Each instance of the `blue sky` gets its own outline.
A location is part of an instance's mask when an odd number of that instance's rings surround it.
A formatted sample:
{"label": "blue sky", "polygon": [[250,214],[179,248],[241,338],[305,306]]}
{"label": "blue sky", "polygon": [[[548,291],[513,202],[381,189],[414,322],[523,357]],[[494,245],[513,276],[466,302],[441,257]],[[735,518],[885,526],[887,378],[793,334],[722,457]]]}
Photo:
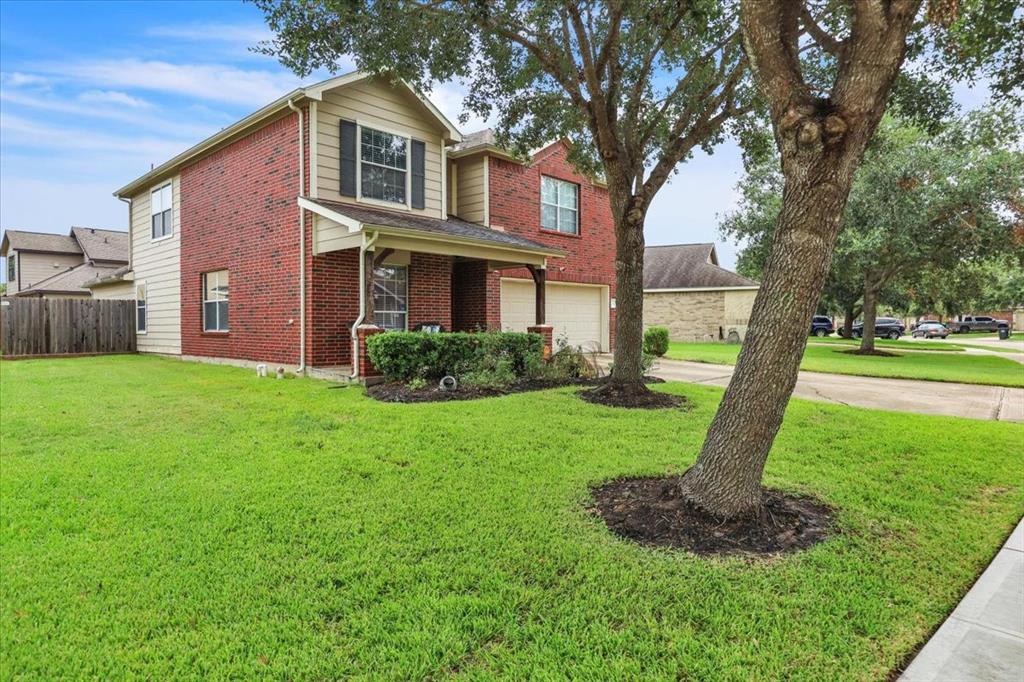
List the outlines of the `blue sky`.
{"label": "blue sky", "polygon": [[[270,36],[259,11],[250,5],[225,0],[221,2],[0,2],[0,226],[4,228],[66,233],[71,225],[126,229],[127,207],[111,196],[113,191],[135,177],[300,84],[300,79],[269,57],[254,54],[247,48]],[[726,142],[711,156],[700,155],[686,164],[657,197],[649,213],[645,237],[649,244],[718,241],[717,216],[733,207],[742,167],[737,146]],[[438,86],[430,97],[454,121],[461,112],[462,88],[457,83]],[[721,264],[731,268],[735,261],[735,246],[719,243]],[[486,121],[472,120],[460,127],[467,133],[485,126]],[[305,82],[314,82],[330,74],[316,74]]]}

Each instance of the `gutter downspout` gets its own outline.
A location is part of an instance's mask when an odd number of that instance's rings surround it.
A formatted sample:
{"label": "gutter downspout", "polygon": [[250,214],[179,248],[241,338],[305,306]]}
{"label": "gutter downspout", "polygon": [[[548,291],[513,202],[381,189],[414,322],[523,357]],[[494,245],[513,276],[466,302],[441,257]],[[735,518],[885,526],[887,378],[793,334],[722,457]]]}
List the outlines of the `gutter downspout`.
{"label": "gutter downspout", "polygon": [[353,369],[350,378],[354,380],[358,377],[358,327],[362,325],[365,319],[366,303],[366,286],[365,255],[374,245],[379,235],[375,231],[367,240],[365,236],[359,252],[359,304],[360,308],[358,316],[352,327],[351,336],[353,347]]}
{"label": "gutter downspout", "polygon": [[[300,284],[299,288],[300,296],[300,355],[299,365],[296,370],[296,374],[304,374],[306,367],[306,293],[305,270],[305,230],[304,226],[305,210],[301,205],[298,209],[299,222]],[[294,105],[291,97],[287,101],[287,106],[298,114],[299,170],[299,196],[305,196],[305,190],[304,118],[302,110]]]}
{"label": "gutter downspout", "polygon": [[128,242],[129,248],[129,268],[133,270],[133,202],[132,198],[128,198],[117,196],[117,199],[126,203],[128,207],[129,218],[128,223],[128,234],[129,238]]}

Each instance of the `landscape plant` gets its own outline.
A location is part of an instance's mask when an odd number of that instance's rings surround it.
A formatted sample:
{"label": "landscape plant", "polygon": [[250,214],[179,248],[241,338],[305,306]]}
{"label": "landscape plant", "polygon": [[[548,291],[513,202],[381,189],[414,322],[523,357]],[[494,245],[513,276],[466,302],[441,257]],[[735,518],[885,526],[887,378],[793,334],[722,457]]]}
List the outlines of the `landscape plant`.
{"label": "landscape plant", "polygon": [[669,331],[666,327],[658,326],[652,326],[645,331],[644,338],[644,352],[650,355],[659,357],[664,356],[668,349],[669,339]]}

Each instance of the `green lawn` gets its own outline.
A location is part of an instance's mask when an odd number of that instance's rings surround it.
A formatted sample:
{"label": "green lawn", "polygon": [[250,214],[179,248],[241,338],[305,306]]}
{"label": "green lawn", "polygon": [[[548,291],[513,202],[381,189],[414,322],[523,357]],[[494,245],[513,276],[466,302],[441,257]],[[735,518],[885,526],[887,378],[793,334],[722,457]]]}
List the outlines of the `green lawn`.
{"label": "green lawn", "polygon": [[[936,340],[916,341],[904,339],[895,340],[883,339],[876,339],[876,346],[883,348],[946,351],[963,351],[963,347],[947,340]],[[850,339],[834,336],[826,337],[810,337],[808,343],[819,344],[832,344],[856,347],[860,345],[860,339]]]}
{"label": "green lawn", "polygon": [[[840,343],[837,348],[812,344],[807,346],[801,366],[803,370],[830,373],[893,378],[917,379],[1017,387],[1024,386],[1024,365],[1007,358],[995,356],[960,353],[900,353],[895,349],[891,350],[899,357],[858,356],[842,352],[848,348]],[[740,348],[739,344],[671,342],[665,358],[730,365],[735,364]]]}
{"label": "green lawn", "polygon": [[671,384],[660,389],[690,397],[694,410],[654,412],[610,409],[583,402],[566,389],[460,403],[404,405],[374,403],[357,388],[336,389],[315,380],[257,380],[251,371],[139,356],[0,363],[0,548],[0,678],[423,679],[459,675],[467,678],[550,679],[881,680],[947,615],[1008,534],[1024,507],[1024,426],[869,411],[793,400],[765,473],[769,485],[816,496],[837,509],[838,535],[807,551],[766,562],[698,558],[681,552],[641,548],[613,536],[585,510],[590,485],[619,476],[679,472],[692,463],[722,392],[706,386]]}

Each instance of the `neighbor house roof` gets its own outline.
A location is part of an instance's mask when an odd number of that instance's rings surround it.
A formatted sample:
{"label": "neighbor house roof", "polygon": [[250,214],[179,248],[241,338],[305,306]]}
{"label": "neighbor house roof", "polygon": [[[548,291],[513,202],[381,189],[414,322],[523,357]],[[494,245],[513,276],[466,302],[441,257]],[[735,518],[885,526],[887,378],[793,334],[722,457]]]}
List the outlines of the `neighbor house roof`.
{"label": "neighbor house roof", "polygon": [[72,227],[72,234],[80,246],[87,260],[118,262],[128,263],[129,259],[129,241],[127,232],[83,227]]}
{"label": "neighbor house roof", "polygon": [[645,247],[643,290],[727,289],[732,288],[758,288],[757,282],[725,269],[719,266],[714,244],[705,243],[701,244],[683,244]]}
{"label": "neighbor house roof", "polygon": [[16,292],[13,296],[32,296],[46,294],[74,294],[91,295],[90,291],[84,286],[86,282],[105,276],[117,268],[98,266],[90,262],[86,262],[70,268],[41,281],[26,289]]}
{"label": "neighbor house roof", "polygon": [[484,227],[450,215],[446,220],[419,215],[395,212],[384,209],[371,208],[361,205],[317,199],[303,198],[299,203],[314,211],[316,206],[347,221],[371,227],[393,228],[413,234],[418,233],[447,236],[456,239],[538,252],[555,256],[563,256],[564,252],[526,238],[514,234]]}
{"label": "neighbor house roof", "polygon": [[82,286],[90,289],[96,286],[104,285],[124,281],[131,281],[132,278],[127,275],[133,271],[130,265],[124,265],[114,269],[105,271],[100,273],[95,277],[84,282]]}
{"label": "neighbor house roof", "polygon": [[[326,91],[372,78],[372,74],[361,72],[352,72],[305,87],[297,88],[233,124],[226,127],[115,191],[114,196],[128,197],[172,175],[183,167],[198,160],[240,137],[272,121],[287,115],[293,106],[308,100],[321,101]],[[450,120],[445,117],[433,103],[409,83],[399,80],[398,84],[407,89],[419,102],[427,113],[432,116],[445,131],[448,139],[455,142],[462,140],[462,135]]]}
{"label": "neighbor house roof", "polygon": [[33,232],[18,230],[6,230],[0,250],[6,252],[10,250],[68,254],[81,254],[82,250],[74,237],[69,235]]}

